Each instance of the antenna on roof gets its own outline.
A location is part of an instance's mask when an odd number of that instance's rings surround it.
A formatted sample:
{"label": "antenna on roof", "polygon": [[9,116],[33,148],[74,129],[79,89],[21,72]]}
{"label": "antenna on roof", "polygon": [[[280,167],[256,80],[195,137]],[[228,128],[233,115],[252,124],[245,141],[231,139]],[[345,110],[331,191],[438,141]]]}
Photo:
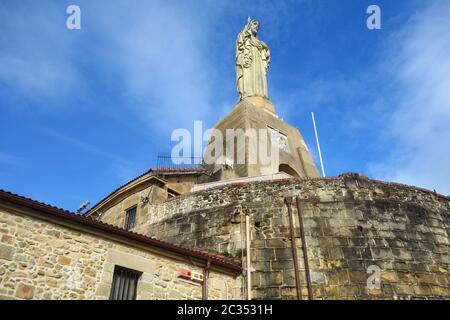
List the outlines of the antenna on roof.
{"label": "antenna on roof", "polygon": [[145,205],[149,203],[150,201],[150,194],[153,190],[153,186],[152,185],[146,195],[142,194],[141,195],[141,201],[143,205]]}
{"label": "antenna on roof", "polygon": [[315,134],[318,151],[320,162],[322,174],[323,177],[325,177],[325,172],[322,158],[320,146],[318,135],[318,134],[315,121],[314,114],[315,113],[311,112],[312,118]]}
{"label": "antenna on roof", "polygon": [[76,212],[78,213],[76,214],[81,214],[88,206],[91,203],[89,202],[91,201],[87,200],[83,202],[79,207]]}

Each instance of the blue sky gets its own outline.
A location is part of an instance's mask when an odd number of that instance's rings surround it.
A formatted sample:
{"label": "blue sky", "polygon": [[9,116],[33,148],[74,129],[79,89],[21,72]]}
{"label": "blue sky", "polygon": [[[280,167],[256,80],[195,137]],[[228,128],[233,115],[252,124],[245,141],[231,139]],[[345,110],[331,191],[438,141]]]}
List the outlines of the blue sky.
{"label": "blue sky", "polygon": [[[193,120],[203,120],[209,127],[230,111],[236,102],[234,59],[236,37],[249,15],[261,21],[260,38],[270,46],[272,59],[268,77],[269,94],[282,118],[299,129],[317,160],[310,112],[315,112],[327,176],[332,176],[347,172],[360,172],[374,178],[416,185],[450,195],[450,1],[440,0],[367,1],[363,0],[243,1],[60,1],[24,1],[2,0],[0,8],[0,188],[73,210],[87,198],[94,203],[120,185],[156,165],[156,154],[171,150],[170,134],[176,128],[193,129]],[[382,14],[382,30],[366,29],[366,9],[371,4],[380,5]],[[81,30],[68,30],[66,9],[69,4],[79,4],[82,15]]]}

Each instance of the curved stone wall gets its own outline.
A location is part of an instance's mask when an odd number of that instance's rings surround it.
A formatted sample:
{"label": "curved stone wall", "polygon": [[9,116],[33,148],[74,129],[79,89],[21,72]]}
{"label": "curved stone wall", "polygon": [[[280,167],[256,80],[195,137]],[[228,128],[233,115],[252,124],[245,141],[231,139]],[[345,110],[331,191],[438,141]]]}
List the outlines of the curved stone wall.
{"label": "curved stone wall", "polygon": [[[314,299],[402,299],[425,298],[450,298],[450,271],[449,234],[450,198],[426,190],[404,185],[371,180],[362,175],[345,174],[336,178],[299,180],[294,179],[277,181],[246,183],[222,186],[172,199],[162,204],[150,207],[146,223],[138,227],[138,231],[157,238],[190,247],[205,248],[239,259],[245,256],[245,229],[242,221],[246,213],[250,214],[251,228],[252,293],[254,298],[296,299],[296,286],[289,218],[285,198],[293,189],[300,192],[300,209],[303,219],[308,257]],[[293,204],[294,231],[300,269],[299,274],[303,297],[307,296],[305,265],[302,250],[297,208]],[[380,287],[376,280],[379,275]],[[380,273],[370,273],[378,269]]]}

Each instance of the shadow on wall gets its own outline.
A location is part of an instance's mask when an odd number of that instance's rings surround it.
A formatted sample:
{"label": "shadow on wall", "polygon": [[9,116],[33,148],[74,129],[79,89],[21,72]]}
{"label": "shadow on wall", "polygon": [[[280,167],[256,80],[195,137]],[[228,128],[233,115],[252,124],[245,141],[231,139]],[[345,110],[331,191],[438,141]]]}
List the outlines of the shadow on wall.
{"label": "shadow on wall", "polygon": [[300,178],[300,175],[290,166],[286,164],[280,164],[278,171],[280,172],[284,172],[294,177],[299,178]]}

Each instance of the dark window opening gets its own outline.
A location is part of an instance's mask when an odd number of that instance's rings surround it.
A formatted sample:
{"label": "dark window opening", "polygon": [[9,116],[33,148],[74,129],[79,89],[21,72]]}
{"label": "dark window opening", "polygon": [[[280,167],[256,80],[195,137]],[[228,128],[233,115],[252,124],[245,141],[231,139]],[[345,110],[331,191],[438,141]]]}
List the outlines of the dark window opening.
{"label": "dark window opening", "polygon": [[176,197],[180,195],[181,194],[176,191],[172,189],[168,188],[167,191],[167,197],[168,199]]}
{"label": "dark window opening", "polygon": [[168,199],[176,197],[176,195],[170,192],[168,192]]}
{"label": "dark window opening", "polygon": [[135,207],[128,209],[126,212],[125,222],[124,226],[125,230],[130,230],[135,226],[135,222],[136,216],[137,207]]}
{"label": "dark window opening", "polygon": [[110,296],[109,300],[136,300],[137,284],[141,273],[133,270],[118,266],[115,266],[112,284]]}

